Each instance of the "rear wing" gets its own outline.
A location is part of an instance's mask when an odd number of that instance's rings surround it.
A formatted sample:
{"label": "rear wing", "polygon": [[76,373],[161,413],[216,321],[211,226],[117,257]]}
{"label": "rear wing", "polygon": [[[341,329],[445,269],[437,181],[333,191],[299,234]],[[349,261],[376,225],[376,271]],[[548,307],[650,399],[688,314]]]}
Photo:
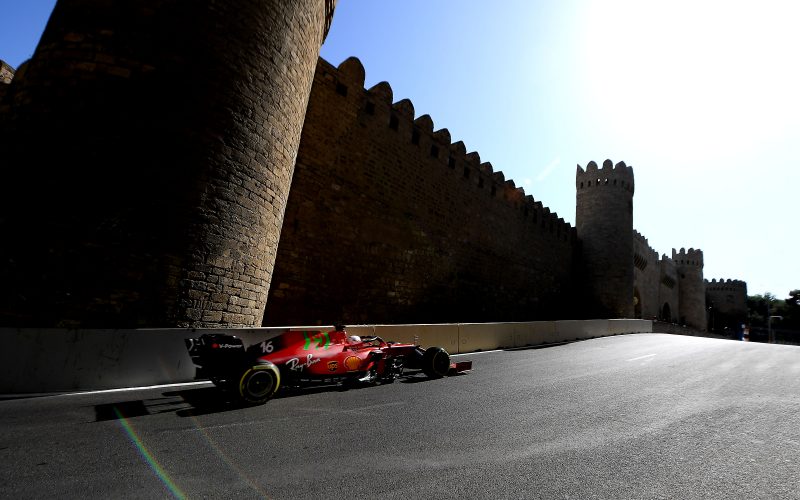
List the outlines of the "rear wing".
{"label": "rear wing", "polygon": [[196,378],[215,378],[224,376],[238,369],[247,362],[248,356],[242,340],[235,336],[223,334],[204,334],[197,338],[189,338],[185,339],[186,346],[193,363],[197,366]]}

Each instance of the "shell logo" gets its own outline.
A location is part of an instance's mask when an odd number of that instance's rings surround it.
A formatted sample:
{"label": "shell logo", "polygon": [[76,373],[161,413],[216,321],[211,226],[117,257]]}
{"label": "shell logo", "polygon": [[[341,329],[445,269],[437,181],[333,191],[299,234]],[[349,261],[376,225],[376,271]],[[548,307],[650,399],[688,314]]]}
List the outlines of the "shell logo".
{"label": "shell logo", "polygon": [[348,371],[357,371],[362,361],[358,357],[354,356],[350,356],[345,359],[344,364]]}

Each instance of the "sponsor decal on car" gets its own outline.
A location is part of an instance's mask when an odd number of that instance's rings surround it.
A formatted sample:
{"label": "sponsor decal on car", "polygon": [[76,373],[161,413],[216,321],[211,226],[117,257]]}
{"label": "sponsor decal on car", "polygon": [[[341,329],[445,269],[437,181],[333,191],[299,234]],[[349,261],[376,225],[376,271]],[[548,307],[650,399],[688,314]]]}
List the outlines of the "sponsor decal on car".
{"label": "sponsor decal on car", "polygon": [[328,370],[332,372],[335,372],[338,368],[338,361],[331,361],[327,363]]}
{"label": "sponsor decal on car", "polygon": [[345,366],[348,371],[354,371],[358,370],[359,366],[360,366],[361,362],[360,358],[353,356],[348,356],[344,362]]}
{"label": "sponsor decal on car", "polygon": [[213,343],[211,345],[212,349],[224,348],[233,349],[238,349],[242,347],[241,345],[235,344],[234,344]]}
{"label": "sponsor decal on car", "polygon": [[320,359],[314,359],[312,354],[308,354],[306,358],[305,362],[301,362],[299,358],[293,358],[288,360],[286,364],[290,370],[295,371],[302,371],[306,368],[311,366],[321,361]]}
{"label": "sponsor decal on car", "polygon": [[305,341],[303,349],[305,350],[309,350],[313,341],[316,344],[315,349],[328,349],[331,343],[330,338],[328,332],[310,332],[302,331]]}

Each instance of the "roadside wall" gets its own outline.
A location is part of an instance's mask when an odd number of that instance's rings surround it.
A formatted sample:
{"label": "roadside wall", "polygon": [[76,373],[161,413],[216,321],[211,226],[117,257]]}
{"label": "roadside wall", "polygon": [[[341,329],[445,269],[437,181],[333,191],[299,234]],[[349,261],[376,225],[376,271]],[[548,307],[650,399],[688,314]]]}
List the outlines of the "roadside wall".
{"label": "roadside wall", "polygon": [[638,318],[653,319],[659,317],[659,291],[660,265],[658,253],[650,246],[648,241],[639,231],[634,231],[634,316]]}
{"label": "roadside wall", "polygon": [[706,332],[702,332],[696,329],[683,325],[658,321],[652,321],[652,333],[664,333],[677,335],[696,336],[700,336],[716,338],[724,338],[724,337]]}
{"label": "roadside wall", "polygon": [[[3,348],[0,352],[0,393],[15,394],[106,389],[186,382],[194,379],[195,370],[184,344],[184,339],[199,336],[204,333],[227,333],[241,337],[247,346],[286,332],[290,327],[247,329],[142,329],[118,330],[0,329]],[[349,326],[347,331],[359,335],[378,335],[387,340],[402,342],[417,342],[423,346],[440,345],[453,354],[504,348],[520,347],[620,334],[652,331],[652,322],[644,320],[589,320],[519,323],[370,325]],[[330,327],[310,327],[296,326],[291,329],[326,329]]]}
{"label": "roadside wall", "polygon": [[395,102],[392,90],[386,81],[364,90],[364,67],[352,57],[335,67],[320,58],[316,71],[287,206],[263,325],[355,323],[428,323],[549,320],[577,316],[571,297],[575,232],[571,226],[525,192],[460,142],[453,142],[447,129],[435,130],[430,115],[415,116],[414,106],[407,98]]}

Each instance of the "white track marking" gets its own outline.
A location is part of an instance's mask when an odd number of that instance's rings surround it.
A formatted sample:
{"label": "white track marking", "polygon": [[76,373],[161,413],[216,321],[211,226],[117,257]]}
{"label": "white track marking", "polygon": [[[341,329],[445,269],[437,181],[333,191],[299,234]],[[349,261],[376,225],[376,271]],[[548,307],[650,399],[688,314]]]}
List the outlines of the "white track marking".
{"label": "white track marking", "polygon": [[631,362],[629,361],[634,361],[647,358],[655,357],[658,354],[650,354],[642,356],[634,358],[632,358],[625,361]]}
{"label": "white track marking", "polygon": [[20,399],[30,397],[54,397],[77,396],[101,394],[127,392],[153,389],[172,388],[186,386],[212,385],[211,381],[198,381],[196,382],[188,382],[147,386],[122,388],[101,390],[63,393],[46,393],[24,394],[10,394],[1,396],[14,396],[14,399]]}

